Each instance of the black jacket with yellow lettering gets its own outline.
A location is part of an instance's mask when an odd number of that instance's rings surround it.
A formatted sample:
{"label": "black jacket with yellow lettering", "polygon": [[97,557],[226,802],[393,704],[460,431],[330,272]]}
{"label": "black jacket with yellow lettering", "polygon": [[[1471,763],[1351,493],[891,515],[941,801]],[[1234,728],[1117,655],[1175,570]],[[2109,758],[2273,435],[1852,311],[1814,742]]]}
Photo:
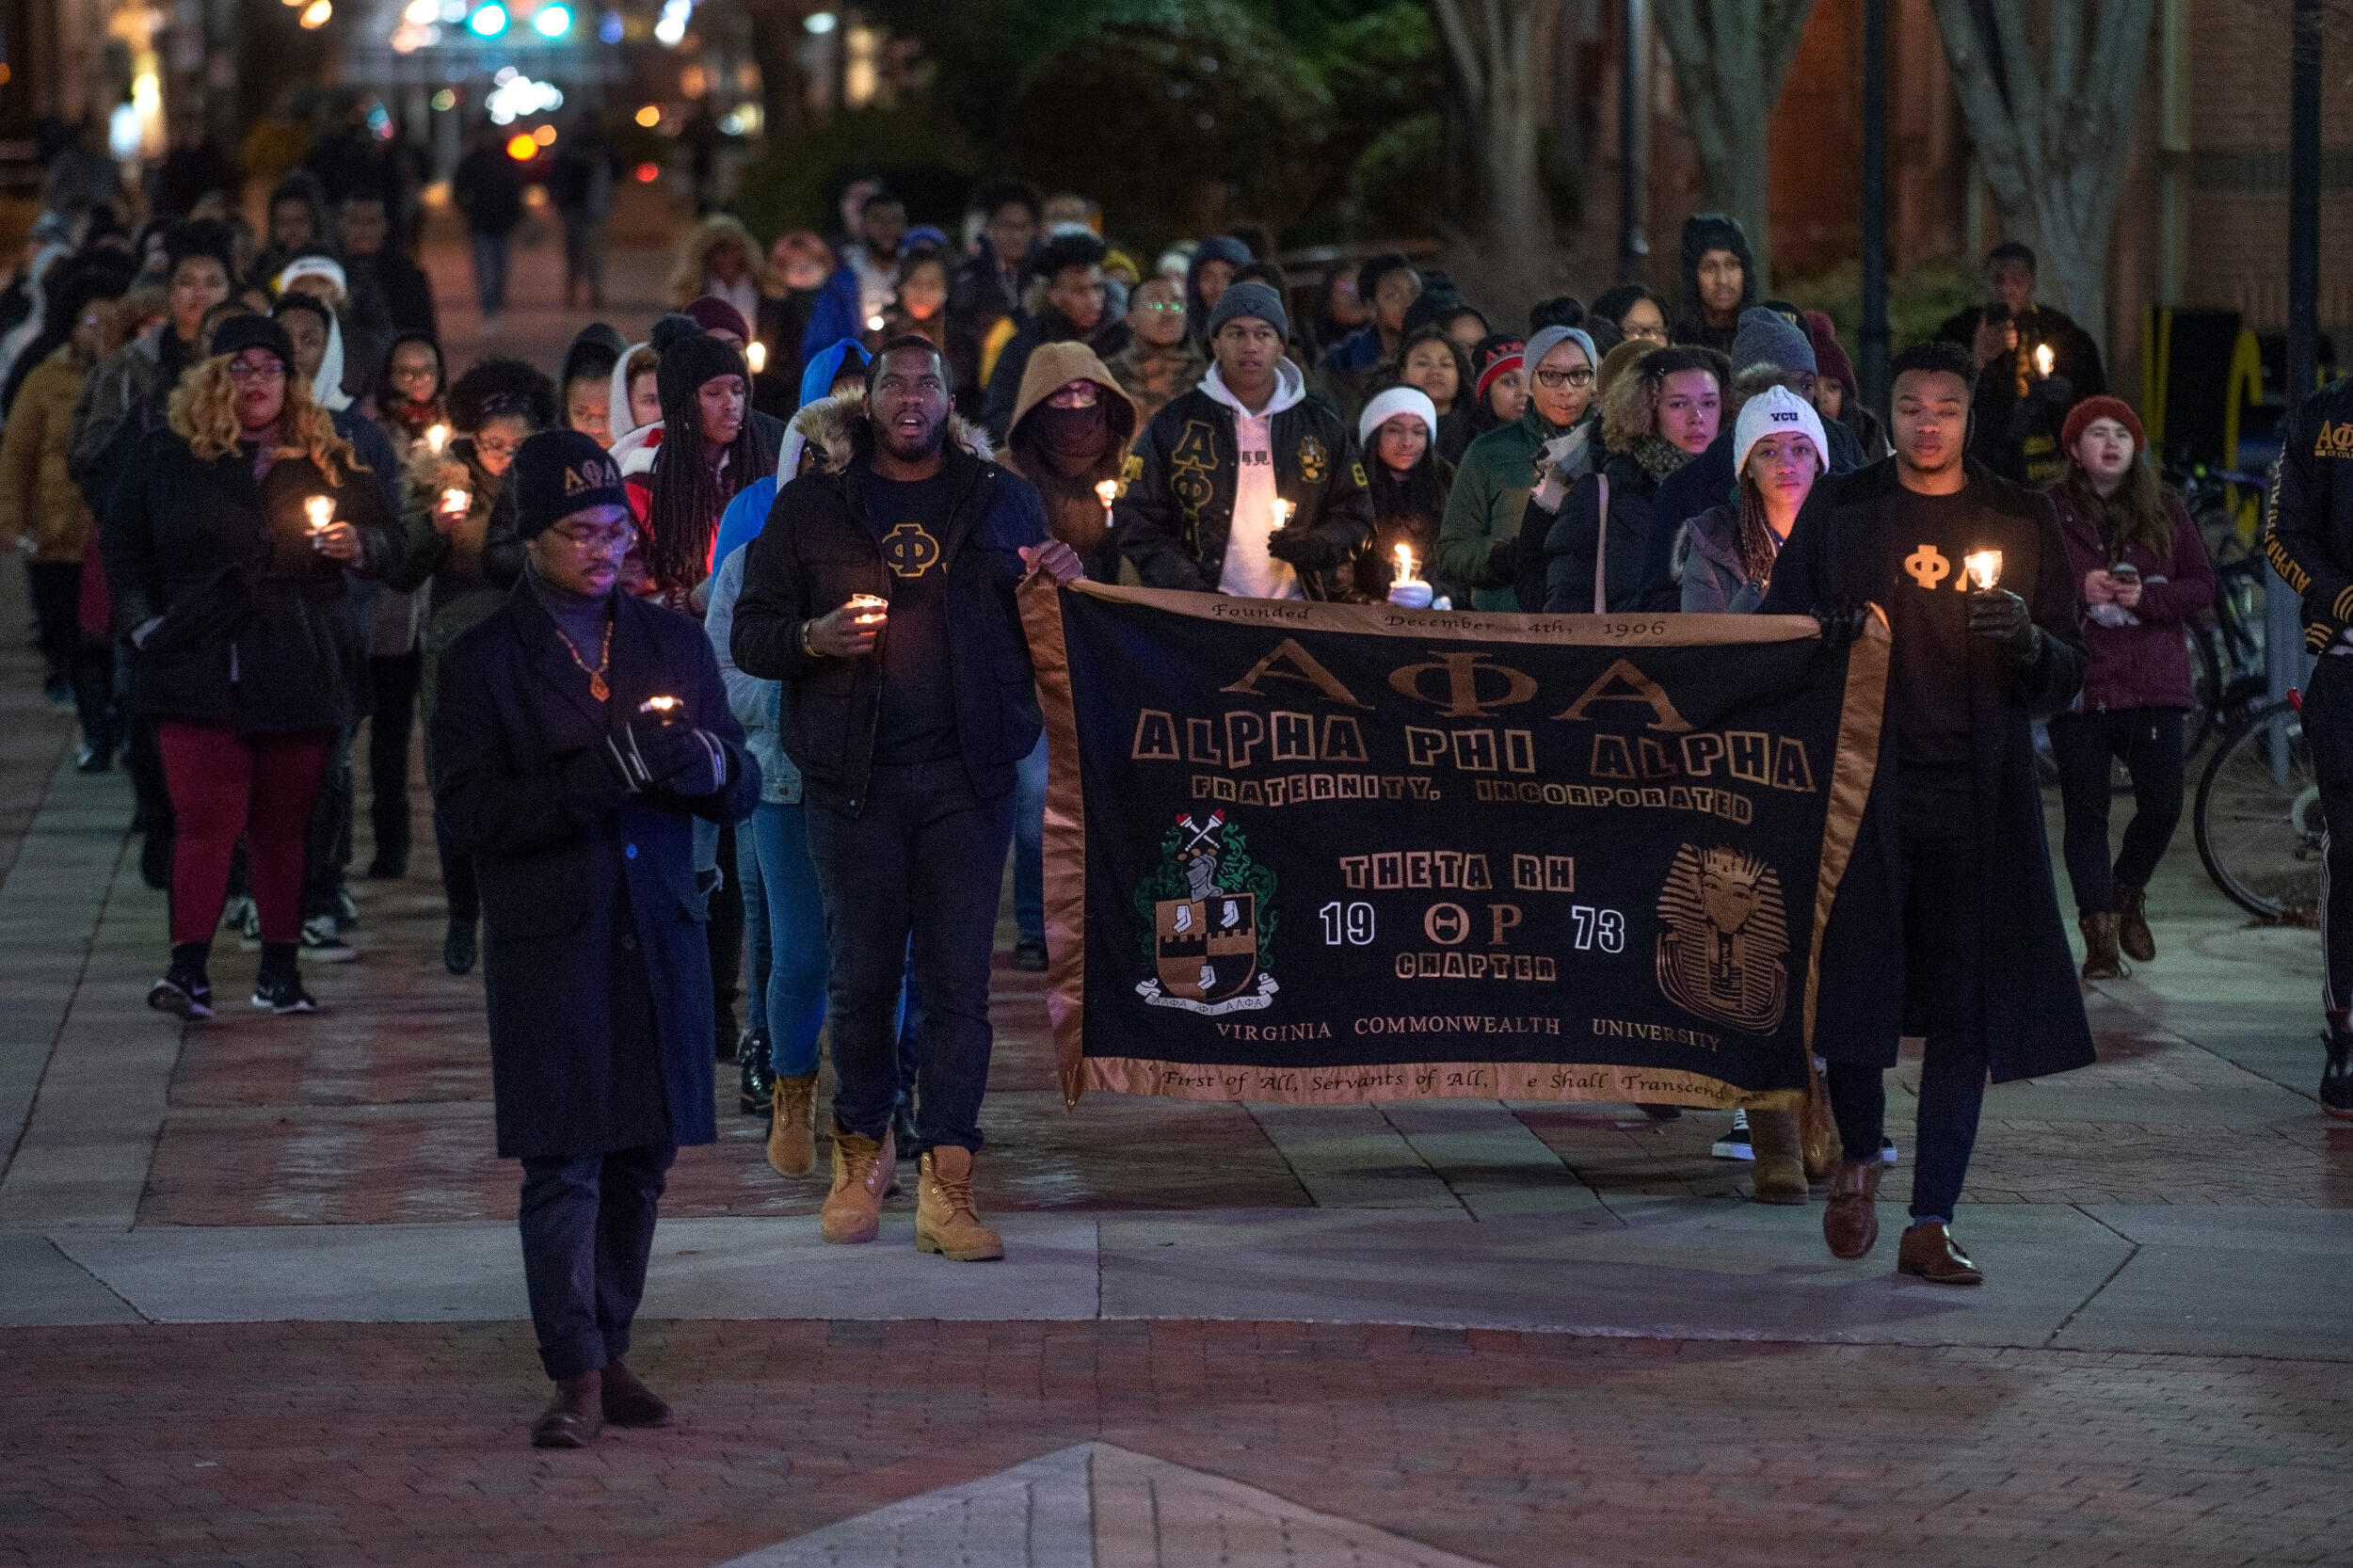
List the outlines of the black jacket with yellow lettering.
{"label": "black jacket with yellow lettering", "polygon": [[[1120,546],[1148,587],[1216,592],[1223,573],[1240,474],[1234,404],[1206,378],[1202,385],[1170,401],[1148,421],[1127,463],[1128,488],[1114,510]],[[1270,452],[1277,495],[1296,507],[1286,528],[1288,558],[1309,597],[1324,597],[1325,575],[1351,558],[1372,534],[1372,508],[1361,460],[1337,410],[1305,392],[1299,371],[1286,360],[1280,371],[1270,430]]]}
{"label": "black jacket with yellow lettering", "polygon": [[2353,621],[2353,376],[2322,387],[2288,414],[2282,427],[2283,444],[2270,492],[2265,535],[2265,553],[2280,575],[2301,598],[2305,641],[2314,653],[2329,648]]}

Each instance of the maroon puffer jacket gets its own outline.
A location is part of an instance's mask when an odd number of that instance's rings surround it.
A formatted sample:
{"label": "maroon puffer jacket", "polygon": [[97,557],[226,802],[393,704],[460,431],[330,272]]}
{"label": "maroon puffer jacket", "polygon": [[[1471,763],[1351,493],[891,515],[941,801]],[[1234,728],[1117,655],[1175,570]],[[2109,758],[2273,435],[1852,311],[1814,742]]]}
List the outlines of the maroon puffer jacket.
{"label": "maroon puffer jacket", "polygon": [[2080,702],[2083,712],[2102,712],[2137,707],[2188,708],[2192,700],[2191,664],[2183,629],[2213,605],[2215,574],[2199,531],[2178,501],[2168,498],[2173,523],[2172,559],[2164,562],[2137,544],[2126,550],[2122,559],[2141,570],[2144,587],[2135,611],[2140,624],[2109,629],[2091,619],[2082,593],[2085,576],[2112,564],[2096,521],[2074,505],[2062,487],[2050,490],[2072,566],[2089,662]]}

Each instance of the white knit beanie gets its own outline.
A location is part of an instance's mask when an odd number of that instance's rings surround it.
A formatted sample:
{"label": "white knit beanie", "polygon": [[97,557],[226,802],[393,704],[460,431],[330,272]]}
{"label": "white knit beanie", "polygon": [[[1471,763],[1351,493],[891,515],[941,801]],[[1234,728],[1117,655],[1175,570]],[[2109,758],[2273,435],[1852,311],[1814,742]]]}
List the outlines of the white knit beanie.
{"label": "white knit beanie", "polygon": [[1754,443],[1770,433],[1795,431],[1807,437],[1817,450],[1820,473],[1829,473],[1831,463],[1826,436],[1818,414],[1812,404],[1784,386],[1774,385],[1750,398],[1743,406],[1735,424],[1735,480],[1744,472],[1746,461]]}

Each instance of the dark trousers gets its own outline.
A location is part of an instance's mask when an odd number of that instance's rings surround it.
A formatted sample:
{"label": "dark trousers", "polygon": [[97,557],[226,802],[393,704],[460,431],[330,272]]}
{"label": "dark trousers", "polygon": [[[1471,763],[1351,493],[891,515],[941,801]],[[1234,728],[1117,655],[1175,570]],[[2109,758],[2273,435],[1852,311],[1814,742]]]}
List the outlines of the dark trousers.
{"label": "dark trousers", "polygon": [[[2058,771],[2065,820],[2064,855],[2079,915],[2114,912],[2117,886],[2145,888],[2178,825],[2184,805],[2184,710],[2143,707],[2052,717],[2047,728]],[[2126,828],[2121,852],[2110,860],[2111,764],[2121,759],[2135,788],[2135,816]]]}
{"label": "dark trousers", "polygon": [[[2302,732],[2312,758],[2325,823],[2353,823],[2353,657],[2329,653],[2316,660],[2301,698]],[[2323,1008],[2335,1015],[2353,1008],[2353,829],[2340,835],[2330,827],[2324,827],[2321,913],[2324,965]]]}
{"label": "dark trousers", "polygon": [[677,1146],[665,1143],[582,1157],[526,1158],[519,1216],[527,1286],[540,1356],[548,1377],[558,1381],[604,1367],[627,1354],[634,1315],[642,1299],[659,1205]]}
{"label": "dark trousers", "polygon": [[305,919],[337,915],[352,850],[354,799],[350,765],[350,729],[346,728],[335,732],[307,829],[302,912]]}
{"label": "dark trousers", "polygon": [[[1898,835],[1904,899],[1904,957],[1911,993],[1921,999],[1927,1016],[1926,1048],[1918,1099],[1911,1214],[1914,1220],[1951,1221],[1961,1192],[1977,1129],[1988,1071],[1982,1004],[1982,911],[1980,885],[1967,872],[1973,840],[1966,805],[1934,826],[1958,826],[1959,833],[1919,831],[1910,824]],[[1877,1160],[1884,1128],[1884,1087],[1881,1069],[1832,1062],[1827,1076],[1828,1094],[1849,1160]]]}
{"label": "dark trousers", "polygon": [[85,744],[94,751],[111,752],[115,740],[112,695],[113,655],[106,642],[84,634],[79,624],[79,603],[83,567],[79,561],[27,563],[26,572],[33,598],[38,634],[49,680],[70,686]]}
{"label": "dark trousers", "polygon": [[715,1043],[732,1049],[737,1036],[736,1007],[744,969],[745,914],[743,893],[732,885],[737,859],[736,824],[725,824],[718,829],[717,864],[721,871],[721,886],[713,890],[706,931],[712,987]]}
{"label": "dark trousers", "polygon": [[371,816],[376,860],[392,864],[405,863],[410,847],[409,753],[422,676],[423,652],[415,650],[401,655],[370,657],[369,673],[373,690],[368,762],[372,795]]}
{"label": "dark trousers", "polygon": [[906,1159],[942,1143],[977,1150],[983,1144],[977,1118],[986,1087],[992,1044],[988,1009],[989,974],[1000,893],[1012,831],[1013,793],[984,801],[973,792],[961,760],[873,768],[864,811],[853,817],[819,790],[808,794],[808,835],[826,916],[831,1029],[839,1087],[835,1103],[836,1122],[849,1132],[878,1138],[889,1125],[902,1082],[897,1049],[909,942],[922,1011],[916,1078],[917,1149],[899,1151]]}

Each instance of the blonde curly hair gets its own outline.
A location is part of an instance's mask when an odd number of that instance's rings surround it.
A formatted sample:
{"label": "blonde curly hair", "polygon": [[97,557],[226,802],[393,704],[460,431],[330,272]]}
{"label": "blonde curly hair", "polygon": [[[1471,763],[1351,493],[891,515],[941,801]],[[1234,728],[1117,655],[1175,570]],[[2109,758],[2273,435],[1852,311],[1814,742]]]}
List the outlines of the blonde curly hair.
{"label": "blonde curly hair", "polygon": [[728,214],[714,214],[701,220],[682,243],[669,283],[670,307],[679,311],[707,293],[710,254],[723,244],[732,242],[741,247],[749,274],[761,295],[775,297],[784,292],[782,283],[769,266],[765,253],[741,220]]}
{"label": "blonde curly hair", "polygon": [[1714,376],[1721,393],[1729,382],[1728,360],[1715,350],[1696,345],[1678,345],[1651,349],[1615,378],[1602,399],[1602,439],[1609,452],[1629,452],[1646,439],[1656,435],[1658,401],[1667,376],[1682,372],[1705,371]]}
{"label": "blonde curly hair", "polygon": [[[210,462],[237,450],[244,434],[236,410],[229,357],[214,355],[186,371],[169,396],[168,415],[168,429],[186,441],[197,459]],[[278,426],[280,441],[271,455],[278,460],[308,457],[330,487],[340,486],[347,472],[367,472],[349,443],[335,432],[329,412],[312,397],[308,382],[289,367],[285,378],[284,400]]]}

